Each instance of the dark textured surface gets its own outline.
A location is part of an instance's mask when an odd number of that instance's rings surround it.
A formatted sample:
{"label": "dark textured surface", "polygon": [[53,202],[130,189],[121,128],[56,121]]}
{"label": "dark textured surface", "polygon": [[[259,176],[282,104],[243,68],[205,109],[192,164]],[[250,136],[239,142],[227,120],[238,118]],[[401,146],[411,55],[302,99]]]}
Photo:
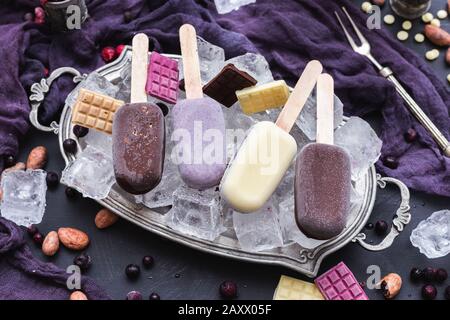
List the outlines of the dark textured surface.
{"label": "dark textured surface", "polygon": [[[49,191],[47,195],[48,208],[43,222],[39,227],[45,233],[61,226],[71,226],[81,228],[91,236],[92,242],[88,250],[93,259],[93,265],[87,273],[106,289],[113,298],[124,299],[127,292],[134,289],[139,290],[146,296],[154,291],[159,293],[162,299],[210,299],[219,298],[218,286],[224,280],[229,279],[238,282],[240,299],[271,299],[281,273],[307,280],[303,276],[284,268],[245,263],[204,254],[160,238],[125,221],[120,221],[110,229],[101,231],[97,230],[93,223],[95,214],[100,208],[94,201],[86,199],[68,200],[64,194],[64,189],[61,185],[56,191]],[[411,202],[412,220],[391,248],[382,252],[371,253],[352,243],[325,259],[322,264],[320,274],[343,260],[353,272],[359,281],[365,281],[367,277],[366,268],[370,265],[379,265],[382,273],[397,272],[404,278],[404,286],[397,299],[420,299],[420,289],[423,284],[412,284],[408,279],[409,269],[414,266],[450,267],[449,256],[439,259],[429,260],[410,244],[409,235],[414,227],[433,212],[450,207],[450,199],[442,197],[434,197],[413,191]],[[50,134],[39,133],[33,130],[28,133],[22,145],[20,160],[24,159],[33,146],[45,144],[50,150],[49,169],[59,171],[64,167],[56,137]],[[389,222],[399,203],[399,194],[395,188],[384,191],[379,191],[375,207],[370,221],[374,222],[381,218]],[[140,263],[143,256],[149,254],[154,255],[156,265],[150,270],[144,269],[138,281],[129,281],[123,272],[128,263]],[[71,263],[76,254],[63,248],[55,258],[47,259],[27,239],[38,258],[55,262],[59,266],[64,267]],[[438,76],[444,81],[449,69],[441,59],[430,64]],[[432,46],[427,43],[417,46],[411,38],[404,44],[412,48],[422,56]],[[449,280],[438,287],[438,299],[443,299],[444,288],[450,284]],[[370,299],[382,299],[382,293],[366,290]],[[444,6],[444,0],[434,0],[434,11]],[[396,25],[388,28],[394,33],[398,31],[401,20],[397,19]],[[376,242],[380,240],[372,231],[367,231],[369,237]],[[372,116],[371,123],[376,127],[380,119]],[[412,35],[422,27],[419,23],[410,34]],[[174,276],[180,274],[179,278]]]}

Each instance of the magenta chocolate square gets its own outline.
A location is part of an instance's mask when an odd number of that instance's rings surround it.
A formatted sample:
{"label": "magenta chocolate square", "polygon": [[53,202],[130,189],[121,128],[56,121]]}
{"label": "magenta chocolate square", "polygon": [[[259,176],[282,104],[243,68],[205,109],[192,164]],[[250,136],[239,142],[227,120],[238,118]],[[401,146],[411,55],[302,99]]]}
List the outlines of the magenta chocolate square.
{"label": "magenta chocolate square", "polygon": [[176,104],[178,93],[179,75],[178,62],[172,59],[166,57],[156,52],[151,53],[146,88],[148,94],[161,100],[172,104]]}
{"label": "magenta chocolate square", "polygon": [[316,285],[327,300],[368,300],[367,296],[350,270],[342,261],[340,263],[314,280]]}

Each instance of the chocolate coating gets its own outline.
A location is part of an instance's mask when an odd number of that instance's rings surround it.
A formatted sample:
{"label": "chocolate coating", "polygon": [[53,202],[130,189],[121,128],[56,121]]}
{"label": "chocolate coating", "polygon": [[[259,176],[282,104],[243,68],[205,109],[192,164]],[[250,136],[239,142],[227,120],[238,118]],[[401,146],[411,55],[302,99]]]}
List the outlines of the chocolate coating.
{"label": "chocolate coating", "polygon": [[324,144],[313,143],[304,147],[297,157],[296,164],[295,193],[295,211],[297,224],[304,234],[309,237],[321,240],[329,239],[338,235],[342,232],[345,227],[350,203],[351,173],[351,166],[349,156],[345,150],[336,146]]}
{"label": "chocolate coating", "polygon": [[148,192],[158,185],[162,178],[165,149],[165,125],[163,113],[159,107],[148,103],[137,103],[123,106],[116,112],[113,123],[113,156],[114,170],[117,183],[126,191],[133,194],[143,194]]}

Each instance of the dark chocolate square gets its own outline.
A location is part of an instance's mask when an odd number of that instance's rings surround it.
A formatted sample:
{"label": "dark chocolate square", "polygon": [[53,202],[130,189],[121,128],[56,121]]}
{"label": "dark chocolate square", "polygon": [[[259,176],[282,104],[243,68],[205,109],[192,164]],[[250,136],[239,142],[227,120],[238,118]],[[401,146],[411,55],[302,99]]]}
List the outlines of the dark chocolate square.
{"label": "dark chocolate square", "polygon": [[232,64],[227,64],[221,71],[218,75],[206,84],[203,88],[203,92],[210,97],[227,107],[231,107],[237,100],[236,91],[241,90],[248,87],[256,85],[257,81],[247,73],[238,69]]}

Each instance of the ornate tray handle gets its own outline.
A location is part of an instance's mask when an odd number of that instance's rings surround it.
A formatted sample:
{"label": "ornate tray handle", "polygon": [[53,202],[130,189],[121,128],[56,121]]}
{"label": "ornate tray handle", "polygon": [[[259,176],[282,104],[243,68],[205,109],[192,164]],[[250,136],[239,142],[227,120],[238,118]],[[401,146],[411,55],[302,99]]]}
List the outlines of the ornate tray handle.
{"label": "ornate tray handle", "polygon": [[394,240],[403,230],[405,225],[406,225],[410,222],[411,218],[409,201],[411,196],[407,187],[404,183],[399,180],[393,178],[387,177],[381,177],[381,175],[377,174],[377,183],[380,188],[384,189],[388,183],[396,184],[400,190],[401,198],[401,202],[400,206],[397,210],[395,217],[393,220],[393,224],[389,233],[379,244],[375,245],[370,244],[365,241],[366,237],[366,233],[359,233],[356,237],[352,239],[352,242],[357,242],[363,247],[368,250],[373,251],[380,251],[388,248],[393,244]]}
{"label": "ornate tray handle", "polygon": [[45,96],[49,92],[51,84],[58,78],[62,75],[68,73],[73,75],[73,82],[77,83],[85,79],[87,75],[82,75],[79,71],[73,68],[69,67],[63,67],[57,69],[53,71],[47,79],[41,79],[41,81],[32,85],[30,89],[32,93],[29,98],[31,106],[31,111],[29,117],[31,124],[39,130],[47,132],[59,133],[59,124],[53,120],[49,127],[41,125],[38,120],[38,111],[40,106],[44,100]]}

